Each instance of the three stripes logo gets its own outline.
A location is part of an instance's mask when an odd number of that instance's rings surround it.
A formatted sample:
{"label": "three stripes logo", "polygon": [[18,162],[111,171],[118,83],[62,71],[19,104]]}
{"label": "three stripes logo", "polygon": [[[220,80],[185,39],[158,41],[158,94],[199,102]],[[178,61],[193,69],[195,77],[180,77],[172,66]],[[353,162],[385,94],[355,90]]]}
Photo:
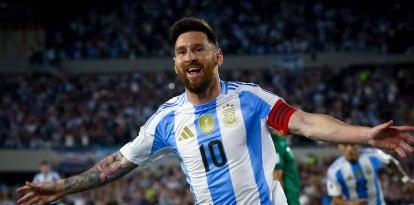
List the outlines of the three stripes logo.
{"label": "three stripes logo", "polygon": [[178,139],[178,141],[180,141],[185,140],[190,138],[195,137],[194,133],[192,132],[191,131],[188,127],[185,127],[181,133]]}

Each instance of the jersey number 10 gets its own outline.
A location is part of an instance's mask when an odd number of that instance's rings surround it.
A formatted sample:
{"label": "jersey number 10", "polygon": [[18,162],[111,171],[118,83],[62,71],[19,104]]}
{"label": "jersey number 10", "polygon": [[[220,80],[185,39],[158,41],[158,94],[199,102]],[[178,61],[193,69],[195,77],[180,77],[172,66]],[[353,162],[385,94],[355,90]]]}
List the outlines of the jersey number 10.
{"label": "jersey number 10", "polygon": [[[213,163],[216,167],[222,167],[227,163],[227,159],[225,154],[222,142],[219,140],[213,140],[209,142],[207,147],[208,147],[210,155],[211,155],[211,159]],[[209,163],[206,156],[206,151],[204,145],[205,144],[201,144],[199,148],[200,150],[203,162],[206,171],[207,173],[210,169]],[[218,153],[217,154],[214,148],[216,147],[218,151]],[[219,162],[219,158],[221,159]]]}

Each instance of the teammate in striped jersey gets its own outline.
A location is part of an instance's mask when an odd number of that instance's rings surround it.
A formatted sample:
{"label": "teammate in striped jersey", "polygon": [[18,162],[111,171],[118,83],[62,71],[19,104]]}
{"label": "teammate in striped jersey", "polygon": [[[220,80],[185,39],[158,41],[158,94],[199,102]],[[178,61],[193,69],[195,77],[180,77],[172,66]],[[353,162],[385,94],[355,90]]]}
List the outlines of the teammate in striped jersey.
{"label": "teammate in striped jersey", "polygon": [[414,131],[414,127],[392,127],[392,121],[372,128],[348,125],[325,115],[307,113],[289,106],[284,100],[252,83],[228,82],[219,79],[218,67],[223,63],[223,54],[219,47],[215,33],[205,21],[194,18],[183,18],[175,23],[170,30],[170,36],[174,46],[174,70],[185,86],[185,92],[163,104],[141,129],[138,136],[131,142],[123,146],[120,151],[108,156],[86,172],[53,183],[27,184],[17,190],[26,194],[17,202],[29,204],[49,202],[69,194],[99,187],[118,179],[137,167],[150,163],[167,153],[174,152],[181,162],[196,203],[205,204],[286,204],[286,198],[279,183],[271,179],[276,160],[276,156],[268,125],[286,134],[291,133],[306,136],[312,139],[329,141],[368,144],[382,148],[393,149],[403,157],[405,150],[414,153],[414,149],[403,142],[414,142],[405,132]]}
{"label": "teammate in striped jersey", "polygon": [[40,164],[40,172],[35,175],[33,179],[34,184],[35,183],[40,182],[49,182],[56,181],[60,179],[60,177],[57,172],[56,172],[52,170],[48,161],[42,161]]}
{"label": "teammate in striped jersey", "polygon": [[371,148],[359,149],[359,145],[351,144],[340,144],[338,146],[343,155],[336,160],[328,169],[327,185],[328,195],[332,197],[332,201],[337,205],[346,204],[368,204],[370,205],[385,204],[380,182],[378,176],[378,172],[380,168],[385,168],[392,174],[400,178],[407,186],[409,190],[414,191],[414,181],[410,179],[400,166],[398,161],[396,159],[380,150]]}

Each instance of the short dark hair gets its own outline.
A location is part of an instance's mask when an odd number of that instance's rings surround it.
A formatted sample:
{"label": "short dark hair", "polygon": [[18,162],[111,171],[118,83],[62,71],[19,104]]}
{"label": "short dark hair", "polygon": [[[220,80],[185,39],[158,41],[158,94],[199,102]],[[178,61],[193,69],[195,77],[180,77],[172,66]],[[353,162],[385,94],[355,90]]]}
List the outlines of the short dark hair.
{"label": "short dark hair", "polygon": [[42,160],[40,163],[40,165],[49,165],[49,162],[46,160]]}
{"label": "short dark hair", "polygon": [[182,34],[191,31],[195,31],[202,32],[206,34],[209,41],[215,45],[218,48],[218,44],[217,37],[213,30],[210,26],[205,20],[196,18],[194,17],[184,17],[173,24],[169,32],[169,36],[174,46],[178,37]]}

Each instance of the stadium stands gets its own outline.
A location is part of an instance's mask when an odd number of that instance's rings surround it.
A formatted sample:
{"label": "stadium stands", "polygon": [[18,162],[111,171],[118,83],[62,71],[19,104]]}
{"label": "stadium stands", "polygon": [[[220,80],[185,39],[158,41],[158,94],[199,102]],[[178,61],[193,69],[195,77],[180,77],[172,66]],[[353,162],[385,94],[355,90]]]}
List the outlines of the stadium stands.
{"label": "stadium stands", "polygon": [[[409,8],[409,1],[397,1],[383,0],[375,2],[381,7],[372,6],[372,2],[355,0],[330,2],[326,0],[312,1],[297,0],[293,1],[251,1],[245,0],[235,4],[229,1],[218,2],[190,0],[180,1],[125,1],[108,1],[92,2],[77,6],[71,3],[56,3],[46,6],[30,4],[18,15],[7,14],[20,5],[11,3],[2,5],[4,15],[0,15],[0,31],[4,32],[3,38],[12,38],[8,34],[20,28],[21,31],[44,30],[44,32],[35,32],[26,35],[35,35],[19,42],[24,45],[36,38],[40,39],[32,45],[25,45],[28,52],[31,47],[34,62],[39,62],[39,52],[44,53],[47,59],[56,63],[62,59],[133,58],[171,55],[171,49],[167,34],[169,26],[181,16],[193,16],[205,18],[218,32],[220,46],[226,54],[258,54],[363,51],[382,53],[400,53],[413,51],[413,15]],[[26,27],[22,23],[23,16],[30,22]]]}
{"label": "stadium stands", "polygon": [[[141,72],[117,74],[95,75],[86,74],[74,76],[67,82],[49,75],[6,75],[0,76],[2,99],[0,106],[1,111],[0,120],[1,133],[0,142],[0,148],[77,148],[97,146],[120,146],[136,135],[138,129],[156,110],[160,105],[183,90],[174,73],[166,72]],[[414,124],[412,111],[410,107],[414,102],[410,89],[414,82],[410,76],[414,76],[414,69],[380,68],[329,70],[308,70],[298,74],[287,71],[269,71],[256,72],[247,70],[225,71],[221,73],[222,79],[250,82],[256,82],[262,87],[284,97],[287,102],[306,111],[330,114],[344,121],[364,125],[375,125],[392,118],[396,124]]]}

